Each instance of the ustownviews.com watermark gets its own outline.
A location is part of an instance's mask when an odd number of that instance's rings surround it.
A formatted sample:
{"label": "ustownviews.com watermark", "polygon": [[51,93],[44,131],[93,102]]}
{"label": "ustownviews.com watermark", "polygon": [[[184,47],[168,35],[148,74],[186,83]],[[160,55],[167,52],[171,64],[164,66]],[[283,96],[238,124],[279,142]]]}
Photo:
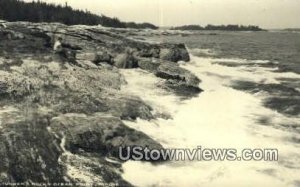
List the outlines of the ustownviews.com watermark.
{"label": "ustownviews.com watermark", "polygon": [[138,161],[156,161],[161,160],[184,161],[188,160],[193,161],[250,161],[278,161],[278,150],[273,148],[263,149],[252,149],[246,148],[239,151],[236,149],[230,148],[226,149],[210,148],[204,148],[200,146],[196,148],[192,149],[150,149],[147,147],[142,147],[137,146],[133,147],[119,147],[119,158],[125,161],[130,159]]}

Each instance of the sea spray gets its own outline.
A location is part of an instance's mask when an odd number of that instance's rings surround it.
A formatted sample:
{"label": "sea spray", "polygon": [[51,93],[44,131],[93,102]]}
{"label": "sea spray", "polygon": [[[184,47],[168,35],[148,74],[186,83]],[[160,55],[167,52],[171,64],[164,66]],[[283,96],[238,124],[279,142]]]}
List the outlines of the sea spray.
{"label": "sea spray", "polygon": [[[234,186],[265,185],[280,186],[293,185],[300,175],[299,164],[300,153],[298,145],[287,141],[291,138],[300,136],[296,133],[276,128],[276,124],[285,119],[295,122],[298,118],[289,118],[270,109],[266,108],[262,105],[263,98],[231,87],[233,81],[246,79],[258,82],[263,81],[273,83],[277,81],[273,75],[280,76],[298,76],[290,73],[275,73],[272,68],[254,68],[250,71],[242,66],[230,67],[217,64],[215,59],[192,57],[192,61],[181,66],[197,75],[202,81],[200,87],[205,90],[197,97],[186,100],[182,100],[173,94],[157,88],[157,84],[162,80],[140,70],[126,70],[122,72],[126,79],[128,84],[123,90],[139,96],[152,105],[157,110],[171,113],[172,119],[161,119],[147,121],[139,119],[135,122],[125,122],[128,126],[144,132],[168,148],[176,148],[180,147],[191,148],[197,146],[203,146],[215,148],[234,148],[238,149],[249,148],[261,148],[276,147],[279,151],[279,162],[256,161],[238,162],[222,161],[202,162],[193,161],[179,162],[174,161],[156,165],[148,163],[129,161],[124,164],[124,179],[138,186],[150,186],[154,185],[161,186]],[[263,116],[272,119],[268,125],[261,125],[258,119]],[[143,79],[139,78],[142,73]],[[292,166],[299,169],[294,170]],[[139,171],[138,176],[135,171]]]}

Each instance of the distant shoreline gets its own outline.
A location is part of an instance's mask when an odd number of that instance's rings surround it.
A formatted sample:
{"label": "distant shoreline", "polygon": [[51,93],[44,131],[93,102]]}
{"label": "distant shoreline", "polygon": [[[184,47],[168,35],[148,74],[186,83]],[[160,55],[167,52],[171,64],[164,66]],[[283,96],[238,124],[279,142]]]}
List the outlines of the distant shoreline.
{"label": "distant shoreline", "polygon": [[284,31],[298,31],[296,32],[300,31],[300,28],[288,28],[286,29],[281,29]]}
{"label": "distant shoreline", "polygon": [[250,25],[246,26],[242,25],[230,25],[232,24],[226,25],[210,25],[210,24],[204,27],[203,27],[199,25],[187,25],[175,27],[172,27],[169,29],[174,30],[179,30],[196,31],[268,31],[264,29],[263,29],[258,26]]}

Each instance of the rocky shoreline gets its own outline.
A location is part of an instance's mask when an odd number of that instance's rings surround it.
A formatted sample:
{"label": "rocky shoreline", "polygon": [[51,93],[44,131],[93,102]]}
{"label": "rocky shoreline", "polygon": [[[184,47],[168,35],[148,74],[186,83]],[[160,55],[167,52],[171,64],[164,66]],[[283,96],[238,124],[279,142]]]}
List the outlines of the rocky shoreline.
{"label": "rocky shoreline", "polygon": [[[121,178],[122,162],[109,162],[107,158],[118,158],[118,148],[124,146],[147,146],[151,149],[156,148],[162,148],[162,146],[143,133],[125,126],[122,120],[134,120],[138,118],[150,120],[155,118],[151,106],[144,103],[142,99],[122,92],[121,87],[126,81],[119,71],[120,68],[140,68],[152,73],[164,81],[162,87],[179,95],[189,97],[201,93],[199,86],[200,81],[195,75],[179,66],[178,61],[188,62],[190,58],[187,50],[184,44],[150,43],[132,39],[127,37],[132,30],[122,31],[94,26],[68,26],[56,23],[6,22],[0,21],[0,28],[0,171],[0,182],[12,183],[17,182],[30,184],[37,183],[89,183],[94,185],[108,183],[115,185],[131,186]],[[61,45],[63,50],[58,52],[52,49],[58,37],[62,39]]]}

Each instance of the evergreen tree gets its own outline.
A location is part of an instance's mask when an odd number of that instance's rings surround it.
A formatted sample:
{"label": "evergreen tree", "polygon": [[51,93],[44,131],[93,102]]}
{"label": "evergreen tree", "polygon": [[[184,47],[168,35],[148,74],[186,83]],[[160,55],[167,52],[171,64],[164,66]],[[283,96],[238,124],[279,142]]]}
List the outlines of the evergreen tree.
{"label": "evergreen tree", "polygon": [[157,27],[149,23],[137,24],[130,24],[121,21],[117,18],[112,18],[102,15],[101,16],[91,13],[85,9],[85,11],[72,9],[66,2],[64,6],[60,5],[50,4],[43,2],[39,0],[28,3],[18,0],[0,0],[0,18],[9,21],[18,21],[41,22],[60,22],[69,25],[74,25],[78,24],[87,25],[96,25],[101,24],[102,26],[124,28],[128,27],[137,28],[146,28],[157,29]]}

